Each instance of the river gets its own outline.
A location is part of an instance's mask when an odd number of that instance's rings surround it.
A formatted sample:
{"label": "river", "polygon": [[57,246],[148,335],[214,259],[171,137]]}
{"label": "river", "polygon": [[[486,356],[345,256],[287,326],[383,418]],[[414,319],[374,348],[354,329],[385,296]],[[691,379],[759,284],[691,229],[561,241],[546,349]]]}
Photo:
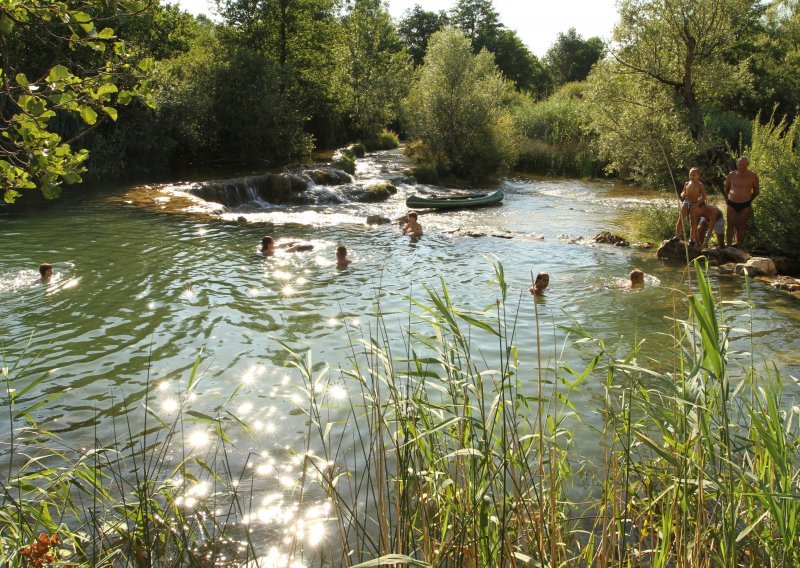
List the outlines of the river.
{"label": "river", "polygon": [[[315,198],[309,204],[288,206],[254,202],[217,216],[200,206],[178,213],[170,205],[176,191],[192,186],[189,182],[163,186],[107,187],[97,191],[72,191],[57,204],[40,210],[0,210],[0,328],[5,367],[21,362],[15,388],[45,376],[31,395],[64,394],[35,413],[40,424],[66,437],[72,448],[91,446],[97,417],[101,434],[114,416],[142,404],[147,386],[156,393],[160,412],[168,416],[196,361],[200,356],[201,394],[210,409],[237,388],[239,418],[266,424],[259,451],[303,445],[305,418],[292,412],[291,393],[298,379],[284,365],[288,357],[281,341],[335,368],[347,365],[348,334],[371,333],[376,303],[381,307],[390,335],[399,342],[412,310],[407,296],[424,300],[424,287],[440,289],[443,281],[457,305],[477,312],[497,302],[490,259],[502,263],[510,287],[507,310],[516,317],[516,339],[523,361],[534,361],[534,307],[527,289],[537,271],[550,273],[550,287],[538,305],[545,348],[578,368],[594,353],[574,346],[562,326],[579,325],[608,344],[628,347],[644,339],[640,360],[662,370],[671,367],[673,318],[686,318],[687,270],[656,259],[654,251],[595,244],[590,239],[601,230],[624,231],[639,207],[653,200],[653,194],[614,183],[515,176],[496,184],[506,193],[502,206],[420,215],[425,235],[416,241],[401,235],[397,224],[366,226],[367,214],[396,218],[405,213],[405,197],[432,189],[403,181],[407,162],[398,151],[374,153],[358,161],[357,183],[393,179],[399,192],[383,203],[331,203]],[[772,362],[788,377],[800,373],[799,305],[796,299],[754,281],[749,296],[743,278],[712,275],[712,283],[723,300],[742,300],[724,307],[733,330],[731,347],[747,368],[750,339],[743,330],[752,329],[756,363]],[[262,257],[257,250],[262,236],[268,234],[280,241],[305,239],[315,245],[314,251]],[[602,376],[590,378],[575,402],[590,416],[603,392]],[[643,290],[628,290],[622,285],[634,266],[647,273]],[[336,269],[334,251],[337,244],[347,245],[353,263],[345,270]],[[49,284],[36,283],[39,263],[53,262],[56,275]],[[478,348],[491,354],[495,339],[475,336]],[[523,377],[534,372],[529,363],[520,369]],[[337,188],[315,188],[319,192],[335,193]],[[464,230],[487,235],[466,237]],[[6,439],[9,425],[0,425]]]}

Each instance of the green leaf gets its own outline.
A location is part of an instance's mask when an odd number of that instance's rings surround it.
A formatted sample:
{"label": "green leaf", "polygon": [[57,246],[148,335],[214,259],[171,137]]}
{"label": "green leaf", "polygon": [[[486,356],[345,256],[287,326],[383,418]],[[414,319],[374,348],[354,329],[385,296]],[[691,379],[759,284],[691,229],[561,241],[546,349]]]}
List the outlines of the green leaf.
{"label": "green leaf", "polygon": [[373,568],[383,566],[403,564],[420,568],[429,568],[432,566],[425,562],[414,559],[405,555],[397,554],[388,554],[375,559],[354,565],[350,568]]}
{"label": "green leaf", "polygon": [[61,65],[55,65],[50,71],[47,77],[47,81],[51,83],[55,83],[60,81],[70,76],[70,72],[65,66]]}
{"label": "green leaf", "polygon": [[118,117],[118,113],[116,109],[112,107],[103,106],[102,109],[113,121],[116,121]]}
{"label": "green leaf", "polygon": [[4,193],[4,201],[9,204],[14,203],[16,198],[22,195],[20,192],[10,189],[6,189]]}
{"label": "green leaf", "polygon": [[118,89],[116,85],[112,83],[105,83],[99,87],[96,92],[97,96],[114,93],[118,91]]}
{"label": "green leaf", "polygon": [[81,176],[76,173],[68,172],[63,175],[64,182],[68,185],[72,185],[73,184],[78,183],[82,180]]}
{"label": "green leaf", "polygon": [[130,91],[124,90],[125,91],[120,91],[117,100],[119,104],[126,105],[133,99],[133,95]]}
{"label": "green leaf", "polygon": [[26,77],[24,73],[18,73],[16,76],[16,83],[22,87],[26,88],[29,86],[29,82]]}
{"label": "green leaf", "polygon": [[14,21],[5,14],[0,17],[0,32],[2,35],[6,35],[10,34],[14,26]]}
{"label": "green leaf", "polygon": [[72,13],[72,20],[80,25],[84,32],[89,33],[94,29],[94,24],[90,15],[89,15],[84,12],[77,11]]}
{"label": "green leaf", "polygon": [[87,124],[92,125],[96,124],[97,117],[97,113],[91,107],[87,106],[82,106],[80,109],[80,113],[81,117]]}
{"label": "green leaf", "polygon": [[104,28],[95,36],[101,39],[110,39],[114,37],[114,33],[113,29],[109,28]]}
{"label": "green leaf", "polygon": [[139,12],[146,8],[146,3],[139,0],[121,0],[119,3],[121,7],[125,10],[129,12]]}

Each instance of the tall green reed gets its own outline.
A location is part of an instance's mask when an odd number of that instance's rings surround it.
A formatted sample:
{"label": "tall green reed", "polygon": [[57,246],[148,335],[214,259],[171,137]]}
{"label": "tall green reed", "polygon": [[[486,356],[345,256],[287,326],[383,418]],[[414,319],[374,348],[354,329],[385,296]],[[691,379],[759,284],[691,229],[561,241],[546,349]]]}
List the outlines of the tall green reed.
{"label": "tall green reed", "polygon": [[[524,299],[512,300],[501,264],[493,264],[496,301],[480,310],[462,309],[445,284],[424,290],[423,299],[408,297],[408,312],[402,319],[382,313],[377,290],[374,317],[360,328],[347,327],[348,362],[335,370],[314,360],[312,351],[285,347],[299,380],[299,405],[306,418],[303,447],[293,448],[301,469],[290,492],[300,512],[322,496],[327,529],[323,547],[311,551],[302,537],[304,519],[295,517],[296,530],[275,533],[271,539],[251,539],[259,495],[275,488],[258,482],[249,466],[256,459],[252,425],[228,409],[239,388],[206,413],[191,407],[202,373],[198,359],[182,393],[179,412],[166,421],[146,396],[143,419],[130,412],[111,421],[111,444],[98,441],[87,452],[74,449],[34,419],[48,401],[32,397],[43,379],[24,382],[25,366],[18,362],[2,369],[11,438],[5,458],[0,515],[0,561],[9,566],[28,565],[20,552],[42,532],[59,536],[58,558],[79,565],[181,566],[229,565],[456,566],[787,566],[800,564],[800,410],[784,392],[784,380],[774,368],[757,373],[752,356],[745,367],[731,363],[731,333],[722,306],[742,307],[718,300],[702,263],[696,261],[694,289],[678,307],[687,315],[675,320],[673,363],[654,371],[640,362],[639,342],[626,354],[572,325],[565,328],[570,341],[585,354],[585,367],[575,370],[544,338],[536,299],[533,326],[519,326]],[[583,423],[572,399],[583,389],[603,391],[600,428]],[[199,426],[217,440],[203,452],[190,451],[189,432]],[[593,435],[601,457],[576,455],[573,439]],[[263,550],[280,540],[285,552],[278,560]]]}

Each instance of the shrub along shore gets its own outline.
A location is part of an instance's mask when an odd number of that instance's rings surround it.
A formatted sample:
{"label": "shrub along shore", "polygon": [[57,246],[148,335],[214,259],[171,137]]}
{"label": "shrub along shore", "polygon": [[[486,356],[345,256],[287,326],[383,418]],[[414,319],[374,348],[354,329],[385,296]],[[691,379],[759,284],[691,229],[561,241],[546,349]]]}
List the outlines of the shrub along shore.
{"label": "shrub along shore", "polygon": [[[275,484],[259,482],[255,453],[237,463],[234,453],[247,454],[258,429],[230,411],[239,389],[208,412],[193,410],[190,402],[199,391],[199,358],[171,423],[153,413],[156,395],[151,390],[140,430],[130,415],[114,418],[114,442],[89,449],[77,450],[33,419],[49,401],[36,394],[42,379],[26,380],[23,362],[2,367],[11,436],[3,460],[3,505],[0,511],[0,556],[6,566],[84,565],[193,566],[333,565],[494,566],[796,566],[800,563],[799,412],[783,391],[787,378],[751,359],[732,363],[724,317],[704,270],[699,263],[684,314],[674,320],[674,358],[655,371],[640,364],[636,349],[624,355],[575,327],[570,336],[591,353],[584,369],[576,369],[540,349],[538,313],[533,348],[518,349],[502,266],[494,265],[498,303],[483,314],[462,312],[446,288],[426,291],[426,301],[412,301],[413,312],[402,345],[390,342],[379,311],[372,336],[350,338],[351,367],[337,374],[314,363],[310,352],[287,349],[297,388],[292,399],[307,419],[305,447],[291,450],[298,468],[286,494],[293,512],[282,517],[262,503],[261,491],[274,496]],[[604,394],[595,410],[603,417],[600,426],[589,427],[571,401],[579,390],[601,383]],[[489,369],[472,344],[480,333],[496,337],[498,364]],[[596,437],[597,456],[579,456],[573,444],[577,434]],[[190,450],[201,427],[210,441],[202,452]],[[520,361],[520,352],[531,354],[535,361]],[[534,373],[518,374],[522,364]]]}

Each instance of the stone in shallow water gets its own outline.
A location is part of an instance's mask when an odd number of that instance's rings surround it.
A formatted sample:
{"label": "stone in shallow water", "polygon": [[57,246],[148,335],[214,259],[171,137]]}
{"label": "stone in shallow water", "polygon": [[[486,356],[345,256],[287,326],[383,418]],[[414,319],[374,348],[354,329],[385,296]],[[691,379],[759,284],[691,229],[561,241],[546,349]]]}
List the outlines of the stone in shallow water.
{"label": "stone in shallow water", "polygon": [[366,225],[377,225],[388,224],[392,222],[389,218],[378,215],[369,215],[366,219]]}
{"label": "stone in shallow water", "polygon": [[630,243],[619,235],[616,235],[607,231],[603,231],[595,236],[593,239],[595,243],[610,244],[617,246],[623,246],[625,247],[630,246]]}

